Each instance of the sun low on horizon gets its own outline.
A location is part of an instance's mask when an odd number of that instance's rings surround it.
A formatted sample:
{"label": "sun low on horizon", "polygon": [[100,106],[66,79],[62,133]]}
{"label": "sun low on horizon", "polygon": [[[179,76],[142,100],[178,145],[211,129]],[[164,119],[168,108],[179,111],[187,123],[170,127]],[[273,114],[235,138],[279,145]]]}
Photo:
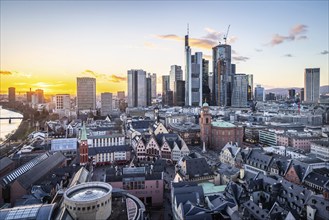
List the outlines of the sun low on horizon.
{"label": "sun low on horizon", "polygon": [[[65,93],[76,95],[76,77],[96,77],[96,93],[127,91],[127,71],[131,69],[142,69],[149,73],[157,73],[157,93],[162,91],[161,76],[169,75],[170,65],[180,65],[184,71],[184,36],[189,32],[192,53],[202,52],[204,58],[209,59],[209,72],[212,72],[212,47],[224,42],[224,36],[228,37],[226,42],[232,46],[232,63],[236,64],[237,73],[254,74],[254,85],[260,84],[266,88],[281,87],[304,87],[304,68],[320,68],[320,85],[329,85],[329,44],[328,1],[291,1],[287,2],[269,1],[265,2],[253,1],[245,2],[217,1],[179,1],[175,2],[143,1],[95,1],[0,1],[0,94],[6,94],[9,87],[15,87],[17,93],[23,94],[30,90],[42,89],[47,94],[56,94]],[[217,12],[221,7],[221,13]]]}

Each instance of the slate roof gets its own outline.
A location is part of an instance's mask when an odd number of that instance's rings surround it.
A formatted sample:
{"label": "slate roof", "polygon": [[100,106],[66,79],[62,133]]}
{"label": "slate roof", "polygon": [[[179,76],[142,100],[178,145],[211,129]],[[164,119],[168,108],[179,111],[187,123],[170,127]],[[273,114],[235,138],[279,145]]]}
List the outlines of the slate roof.
{"label": "slate roof", "polygon": [[224,150],[228,149],[230,152],[233,158],[235,158],[237,154],[240,150],[241,149],[234,144],[230,145],[232,144],[228,143],[222,148],[224,149],[220,150],[223,152]]}
{"label": "slate roof", "polygon": [[65,161],[66,161],[66,157],[60,152],[57,152],[38,164],[28,171],[17,178],[17,180],[23,188],[28,189],[37,181],[44,176],[49,172],[60,165],[61,164]]}
{"label": "slate roof", "polygon": [[253,162],[258,164],[258,168],[260,168],[260,165],[262,165],[266,167],[266,170],[270,164],[271,160],[272,160],[272,156],[267,155],[263,152],[258,150],[252,150],[249,154],[247,158],[250,162],[250,163]]}
{"label": "slate roof", "polygon": [[1,159],[0,162],[0,172],[2,170],[13,163],[15,162],[13,161],[9,158],[7,157],[5,157]]}
{"label": "slate roof", "polygon": [[272,156],[273,158],[270,163],[268,170],[269,172],[271,167],[277,169],[284,174],[285,174],[288,169],[291,159],[290,159],[287,157],[282,156],[273,154]]}
{"label": "slate roof", "polygon": [[189,158],[187,159],[186,160],[186,175],[189,175],[190,179],[191,178],[208,175],[212,175],[213,173],[208,164],[205,158]]}
{"label": "slate roof", "polygon": [[314,195],[310,196],[306,203],[306,204],[311,206],[315,208],[317,210],[315,213],[315,219],[320,220],[324,220],[328,219],[329,213],[329,201],[325,199],[322,195]]}
{"label": "slate roof", "polygon": [[321,187],[325,187],[324,186],[329,180],[329,176],[325,176],[313,170],[312,172],[308,173],[304,179],[304,181],[306,181]]}
{"label": "slate roof", "polygon": [[262,209],[256,204],[252,201],[250,200],[242,204],[242,205],[248,212],[250,214],[256,219],[269,219],[268,212],[268,210],[264,209]]}
{"label": "slate roof", "polygon": [[93,156],[101,153],[105,153],[120,152],[125,152],[133,150],[131,149],[133,148],[129,145],[114,145],[116,146],[112,146],[94,147],[88,148],[88,154],[89,156]]}

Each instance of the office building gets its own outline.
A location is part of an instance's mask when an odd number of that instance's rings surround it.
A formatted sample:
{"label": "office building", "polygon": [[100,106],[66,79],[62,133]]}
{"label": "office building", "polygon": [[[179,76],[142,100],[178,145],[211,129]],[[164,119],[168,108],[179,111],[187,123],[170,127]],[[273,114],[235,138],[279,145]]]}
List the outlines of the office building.
{"label": "office building", "polygon": [[257,85],[255,89],[255,100],[258,101],[265,101],[265,91],[263,87],[260,86],[262,85]]}
{"label": "office building", "polygon": [[192,88],[191,71],[191,49],[189,45],[189,38],[188,34],[186,35],[185,36],[185,105],[191,105],[191,98],[190,89]]}
{"label": "office building", "polygon": [[146,73],[145,71],[140,69],[141,70],[131,69],[133,70],[128,70],[127,75],[128,73],[128,107],[145,107],[147,104],[147,92]]}
{"label": "office building", "polygon": [[112,97],[112,93],[101,93],[101,116],[106,116],[111,114],[112,110],[112,101],[113,101]]}
{"label": "office building", "polygon": [[11,103],[15,102],[16,100],[15,88],[13,87],[9,87],[8,90],[8,102]]}
{"label": "office building", "polygon": [[304,97],[305,91],[304,93],[304,88],[301,88],[300,93],[300,97],[301,101],[304,101]]}
{"label": "office building", "polygon": [[157,91],[156,93],[157,89],[157,78],[156,73],[153,73],[151,76],[151,98],[154,99],[157,97]]}
{"label": "office building", "polygon": [[183,80],[183,72],[181,68],[181,66],[176,65],[172,65],[170,68],[170,88],[168,88],[172,91],[174,91],[175,87],[175,82],[178,80]]}
{"label": "office building", "polygon": [[296,90],[294,89],[289,89],[288,92],[288,98],[290,99],[294,99],[295,98]]}
{"label": "office building", "polygon": [[209,72],[208,80],[208,84],[210,91],[210,98],[211,99],[207,100],[207,104],[208,103],[212,104],[213,97],[212,99],[213,93],[213,79],[214,81],[213,77],[213,73],[211,72]]}
{"label": "office building", "polygon": [[254,75],[250,74],[246,76],[248,76],[248,92],[247,99],[248,101],[252,101],[253,99],[253,90],[254,92],[253,83],[253,76]]}
{"label": "office building", "polygon": [[304,74],[304,82],[305,102],[317,102],[319,99],[320,79],[320,68],[306,68]]}
{"label": "office building", "polygon": [[209,85],[209,61],[205,59],[202,59],[202,103],[206,102],[210,102],[211,100],[211,93]]}
{"label": "office building", "polygon": [[265,100],[268,101],[272,101],[276,100],[276,98],[275,94],[270,92],[271,93],[266,94],[265,96]]}
{"label": "office building", "polygon": [[231,67],[232,69],[231,60],[231,46],[226,44],[220,44],[212,48],[213,54],[213,76],[212,95],[213,93],[212,100],[213,104],[217,106],[231,106],[232,84],[232,74]]}
{"label": "office building", "polygon": [[245,74],[237,74],[235,75],[234,76],[233,85],[232,102],[232,106],[235,107],[245,107],[247,106],[248,90],[248,76]]}
{"label": "office building", "polygon": [[177,80],[175,84],[175,88],[174,103],[175,106],[184,106],[185,104],[185,81],[181,80]]}
{"label": "office building", "polygon": [[118,91],[117,94],[117,98],[120,100],[124,100],[125,98],[125,91]]}
{"label": "office building", "polygon": [[171,92],[172,95],[173,93],[174,92],[170,91],[170,76],[168,75],[163,75],[162,78],[162,101],[163,105],[169,105],[169,101],[168,97],[171,96],[167,93]]}
{"label": "office building", "polygon": [[77,109],[78,111],[83,110],[95,110],[96,108],[96,80],[95,78],[87,77],[77,77]]}
{"label": "office building", "polygon": [[38,97],[36,97],[37,101],[36,100],[37,104],[45,103],[43,102],[45,102],[44,97],[44,91],[42,89],[38,89],[35,91],[35,95]]}
{"label": "office building", "polygon": [[64,115],[70,111],[71,106],[70,99],[70,95],[68,94],[56,94],[55,97],[55,112],[59,114],[60,115]]}
{"label": "office building", "polygon": [[148,77],[146,79],[146,106],[151,106],[152,100],[152,79],[150,74],[148,74]]}

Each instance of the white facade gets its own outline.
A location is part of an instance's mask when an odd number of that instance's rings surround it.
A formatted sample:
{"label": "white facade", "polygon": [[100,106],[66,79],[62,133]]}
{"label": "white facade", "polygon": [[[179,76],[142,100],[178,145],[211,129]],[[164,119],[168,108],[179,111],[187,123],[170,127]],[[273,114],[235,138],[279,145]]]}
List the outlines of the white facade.
{"label": "white facade", "polygon": [[66,110],[70,110],[70,95],[68,94],[57,94],[55,97],[55,110],[57,111]]}
{"label": "white facade", "polygon": [[147,104],[147,99],[146,101],[147,93],[146,76],[146,72],[142,70],[129,70],[128,73],[128,107],[145,107]]}
{"label": "white facade", "polygon": [[196,52],[195,55],[192,55],[191,60],[191,86],[189,89],[189,94],[191,94],[191,104],[188,105],[195,106],[202,106],[202,52]]}
{"label": "white facade", "polygon": [[101,93],[101,116],[106,116],[111,114],[112,110],[112,93]]}
{"label": "white facade", "polygon": [[95,110],[96,108],[96,80],[95,78],[85,77],[78,77],[77,80],[77,109],[80,110]]}
{"label": "white facade", "polygon": [[305,69],[304,78],[304,96],[305,102],[317,102],[319,99],[320,79],[320,68],[307,68]]}

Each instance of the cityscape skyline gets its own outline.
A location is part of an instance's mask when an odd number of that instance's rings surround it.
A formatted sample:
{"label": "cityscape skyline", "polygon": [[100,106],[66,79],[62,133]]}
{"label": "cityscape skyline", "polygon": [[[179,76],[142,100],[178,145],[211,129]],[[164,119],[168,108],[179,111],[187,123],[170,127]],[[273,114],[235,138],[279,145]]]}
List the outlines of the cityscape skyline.
{"label": "cityscape skyline", "polygon": [[[192,53],[202,52],[212,68],[211,56],[213,47],[224,41],[228,25],[231,25],[227,40],[232,47],[232,63],[237,64],[237,73],[243,72],[254,76],[254,85],[259,84],[266,88],[304,86],[304,68],[321,68],[320,86],[329,84],[328,71],[328,1],[260,2],[191,2],[187,1],[175,2],[61,2],[13,2],[1,1],[1,68],[1,94],[7,93],[9,87],[15,87],[17,93],[29,91],[29,88],[41,89],[48,94],[63,93],[76,94],[76,77],[96,77],[96,94],[106,92],[127,91],[127,69],[140,69],[157,74],[157,94],[162,90],[161,82],[162,76],[169,74],[171,65],[180,65],[184,70],[184,37],[187,23],[189,23],[189,34]],[[137,18],[130,13],[133,9],[141,12]],[[212,13],[219,7],[225,9],[216,14]],[[96,13],[91,16],[84,16],[91,11]],[[179,13],[184,9],[191,13]],[[258,19],[265,15],[268,19]],[[166,13],[172,11],[171,17]],[[281,14],[277,15],[279,9]]]}

